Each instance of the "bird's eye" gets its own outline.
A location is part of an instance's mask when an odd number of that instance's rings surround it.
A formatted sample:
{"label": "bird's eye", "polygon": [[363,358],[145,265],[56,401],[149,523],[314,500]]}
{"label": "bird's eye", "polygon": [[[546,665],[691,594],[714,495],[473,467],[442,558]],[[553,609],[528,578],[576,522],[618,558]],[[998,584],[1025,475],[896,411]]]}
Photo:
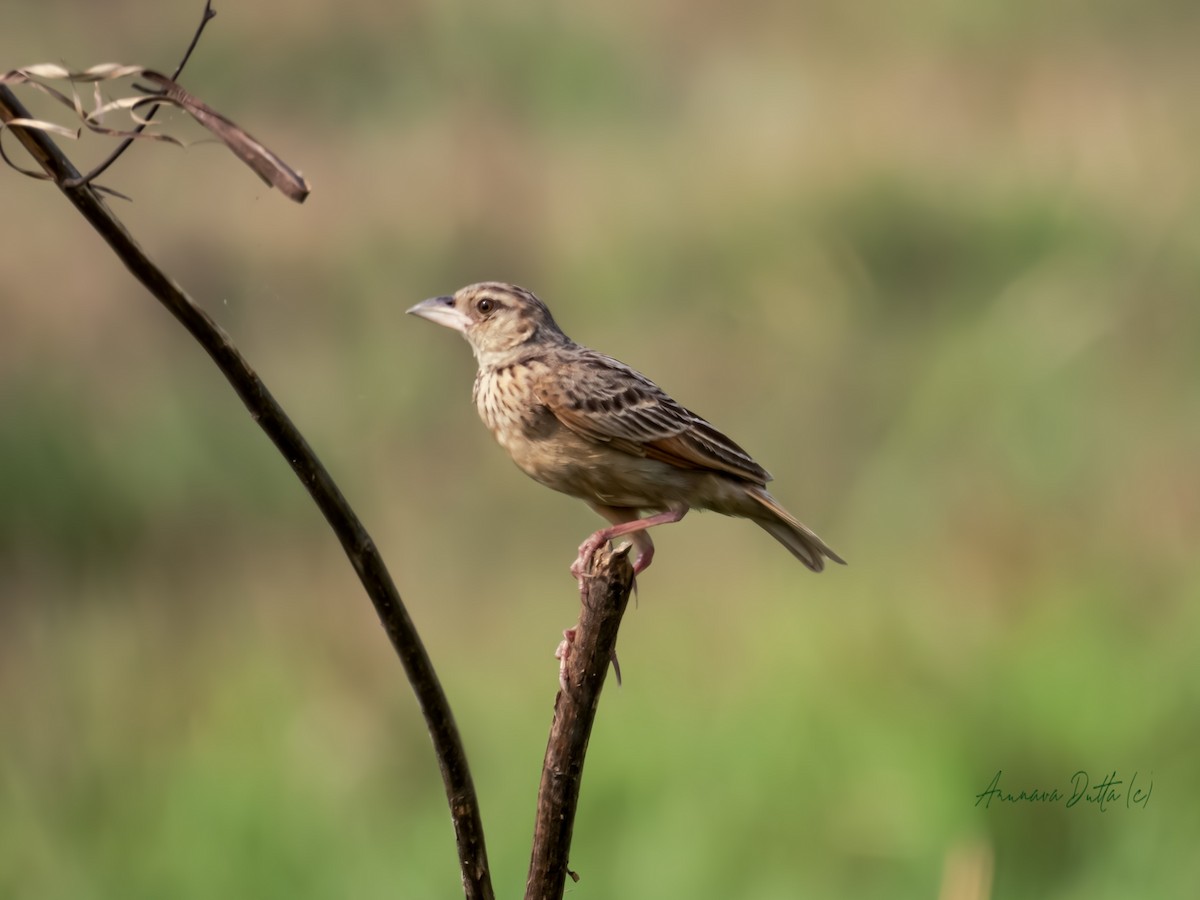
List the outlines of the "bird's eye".
{"label": "bird's eye", "polygon": [[489,298],[483,298],[477,302],[477,310],[482,314],[487,314],[491,312],[496,308],[496,302]]}

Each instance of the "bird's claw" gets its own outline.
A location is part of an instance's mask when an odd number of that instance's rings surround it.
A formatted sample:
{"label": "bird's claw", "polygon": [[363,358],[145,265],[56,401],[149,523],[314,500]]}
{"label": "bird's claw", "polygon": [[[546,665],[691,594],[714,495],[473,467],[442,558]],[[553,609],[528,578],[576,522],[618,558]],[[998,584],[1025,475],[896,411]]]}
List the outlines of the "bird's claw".
{"label": "bird's claw", "polygon": [[583,579],[590,571],[595,554],[606,541],[602,532],[598,532],[588,537],[580,546],[577,558],[572,564],[570,570],[573,577],[582,585]]}

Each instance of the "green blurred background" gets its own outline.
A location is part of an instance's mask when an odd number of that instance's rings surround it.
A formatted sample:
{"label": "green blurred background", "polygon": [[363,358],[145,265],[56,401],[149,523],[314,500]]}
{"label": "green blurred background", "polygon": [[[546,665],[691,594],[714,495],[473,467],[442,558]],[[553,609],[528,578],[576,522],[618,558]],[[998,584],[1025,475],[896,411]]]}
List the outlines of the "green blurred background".
{"label": "green blurred background", "polygon": [[[379,543],[441,673],[469,747],[500,895],[520,894],[557,671],[551,652],[578,609],[567,565],[597,520],[582,504],[533,486],[493,444],[468,401],[474,362],[456,336],[401,314],[412,302],[480,279],[509,279],[538,291],[571,336],[635,365],[744,444],[776,475],[776,494],[852,563],[816,578],[749,524],[700,514],[655,535],[660,552],[622,631],[623,688],[606,692],[591,744],[572,859],[578,897],[1126,898],[1195,896],[1200,682],[1195,640],[1200,623],[1200,163],[1200,5],[1175,1],[818,3],[278,2],[222,3],[182,81],[306,173],[315,191],[302,208],[268,190],[218,144],[138,145],[103,181],[135,198],[113,205],[150,252],[228,330],[322,456]],[[2,170],[0,182],[0,895],[6,898],[451,897],[459,894],[453,839],[428,738],[399,666],[341,551],[307,496],[202,352],[133,280],[53,188]],[[0,16],[0,66],[121,61],[170,70],[193,30],[201,4],[59,0],[6,8]],[[1005,789],[1069,789],[1074,771],[1154,783],[1146,806],[975,803],[999,769]],[[67,149],[85,166],[108,148],[88,139]],[[179,115],[166,116],[175,134],[204,136]]]}

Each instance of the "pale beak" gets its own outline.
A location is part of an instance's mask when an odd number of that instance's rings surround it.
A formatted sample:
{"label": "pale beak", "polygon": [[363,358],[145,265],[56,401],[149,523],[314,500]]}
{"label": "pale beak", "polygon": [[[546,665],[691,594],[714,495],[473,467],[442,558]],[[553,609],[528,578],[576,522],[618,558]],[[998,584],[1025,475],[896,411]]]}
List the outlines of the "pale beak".
{"label": "pale beak", "polygon": [[439,296],[424,300],[410,308],[405,312],[415,315],[460,332],[465,332],[470,322],[469,317],[454,306],[454,296]]}

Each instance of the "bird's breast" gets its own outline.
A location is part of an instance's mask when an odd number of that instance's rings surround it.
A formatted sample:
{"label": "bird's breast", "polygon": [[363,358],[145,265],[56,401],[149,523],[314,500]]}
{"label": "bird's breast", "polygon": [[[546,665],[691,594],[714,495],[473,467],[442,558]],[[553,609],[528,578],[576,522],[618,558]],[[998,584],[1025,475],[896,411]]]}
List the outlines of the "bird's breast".
{"label": "bird's breast", "polygon": [[533,387],[533,373],[526,365],[511,365],[497,368],[482,370],[478,373],[474,388],[474,397],[479,415],[505,449],[524,433],[536,428],[540,405],[537,401]]}
{"label": "bird's breast", "polygon": [[623,452],[607,442],[590,440],[566,427],[537,395],[536,386],[542,371],[514,366],[481,370],[475,382],[474,397],[479,415],[497,440],[520,469],[546,487],[602,505],[644,508],[666,508],[684,501],[695,492],[697,481],[710,478],[710,474],[680,469],[663,462]]}
{"label": "bird's breast", "polygon": [[549,367],[537,360],[527,363],[481,369],[476,378],[474,396],[479,415],[496,440],[507,452],[518,467],[535,480],[550,488],[569,494],[581,495],[579,488],[584,471],[595,467],[594,446],[568,430],[538,396],[536,386]]}

